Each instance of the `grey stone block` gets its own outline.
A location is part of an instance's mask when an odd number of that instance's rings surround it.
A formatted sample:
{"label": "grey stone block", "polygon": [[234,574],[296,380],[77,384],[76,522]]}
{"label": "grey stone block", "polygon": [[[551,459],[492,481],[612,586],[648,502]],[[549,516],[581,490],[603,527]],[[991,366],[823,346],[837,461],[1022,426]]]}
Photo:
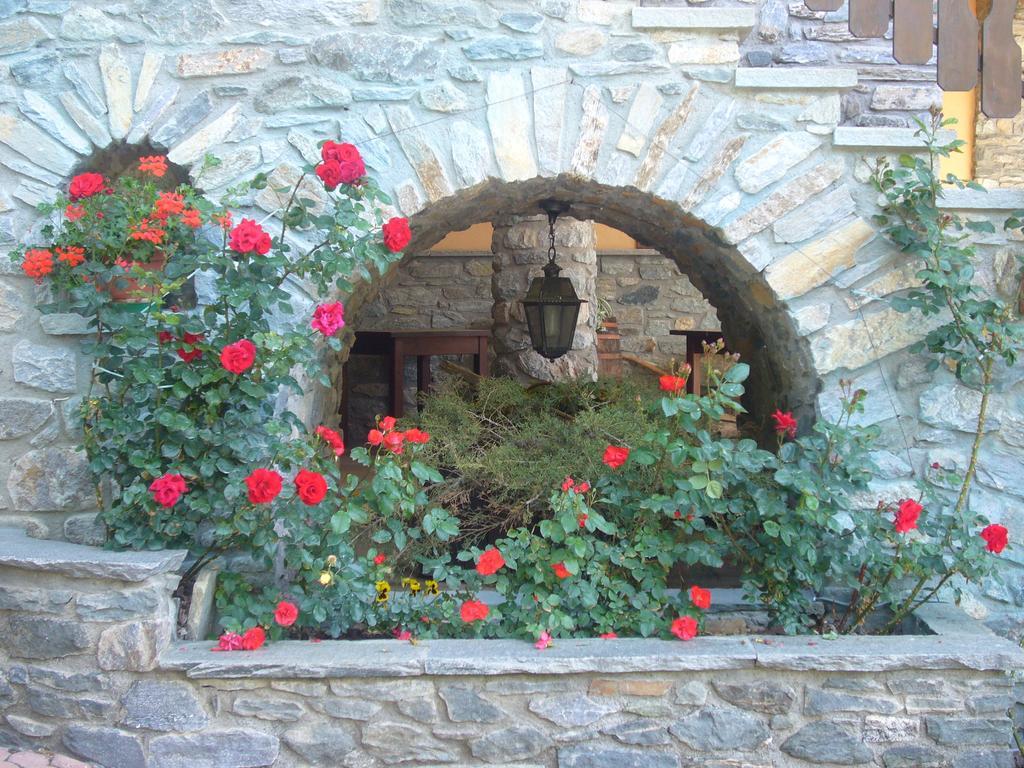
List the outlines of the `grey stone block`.
{"label": "grey stone block", "polygon": [[69,394],[75,392],[77,387],[77,365],[74,352],[66,347],[36,344],[27,340],[22,340],[15,344],[13,350],[13,377],[17,383],[51,392]]}
{"label": "grey stone block", "polygon": [[941,745],[954,746],[995,744],[1006,743],[1010,739],[1007,720],[972,718],[953,716],[947,717],[935,716],[925,718],[925,724],[928,735]]}
{"label": "grey stone block", "polygon": [[125,712],[122,724],[133,728],[160,731],[186,732],[203,728],[209,723],[209,716],[196,696],[192,686],[182,683],[140,680],[133,684],[123,701]]}
{"label": "grey stone block", "polygon": [[576,727],[590,725],[606,715],[619,710],[619,705],[612,700],[567,694],[547,696],[533,699],[529,703],[529,708],[533,713],[562,727]]}
{"label": "grey stone block", "polygon": [[882,755],[882,762],[885,768],[950,768],[950,758],[943,752],[930,747],[915,745],[902,745],[886,750]]}
{"label": "grey stone block", "polygon": [[291,722],[299,720],[305,712],[303,708],[299,703],[288,700],[256,697],[238,697],[232,705],[232,711],[238,715],[254,717],[262,720]]}
{"label": "grey stone block", "polygon": [[814,716],[839,712],[866,712],[886,714],[894,713],[900,708],[891,700],[872,697],[865,697],[832,691],[818,690],[810,690],[806,698],[804,708],[806,714]]}
{"label": "grey stone block", "polygon": [[154,738],[150,743],[149,768],[261,768],[274,764],[279,754],[279,740],[273,735],[259,731],[242,729],[225,729],[185,735],[165,735]]}
{"label": "grey stone block", "polygon": [[765,681],[740,684],[714,683],[715,691],[726,701],[741,708],[754,710],[770,714],[785,714],[791,709],[796,700],[796,696],[791,687]]}
{"label": "grey stone block", "polygon": [[681,763],[679,756],[668,752],[622,748],[584,745],[558,749],[558,768],[680,768]]}
{"label": "grey stone block", "polygon": [[503,710],[479,694],[469,686],[448,685],[439,687],[439,694],[445,702],[450,720],[457,722],[470,722],[485,723],[496,722],[502,718],[504,714]]}
{"label": "grey stone block", "polygon": [[827,756],[830,763],[842,765],[858,765],[873,762],[873,752],[863,744],[842,725],[826,721],[816,721],[805,726],[781,745],[781,750],[787,754],[811,762],[821,762],[822,757]]}
{"label": "grey stone block", "polygon": [[669,727],[669,731],[675,737],[691,748],[699,751],[720,750],[754,750],[770,738],[771,732],[763,720],[742,710],[731,708],[708,707],[700,711],[681,719]]}
{"label": "grey stone block", "polygon": [[89,633],[77,622],[59,619],[14,614],[7,617],[4,638],[4,645],[12,657],[29,659],[55,659],[80,653],[89,647],[90,641]]}
{"label": "grey stone block", "polygon": [[289,748],[314,765],[338,765],[345,756],[356,749],[357,744],[352,733],[343,726],[305,725],[286,730],[281,738]]}
{"label": "grey stone block", "polygon": [[113,728],[72,725],[66,729],[63,740],[66,747],[73,753],[106,768],[146,768],[146,759],[139,739],[135,736]]}
{"label": "grey stone block", "polygon": [[532,758],[552,747],[552,740],[540,730],[531,726],[522,725],[496,730],[469,741],[470,750],[474,757],[493,763]]}
{"label": "grey stone block", "polygon": [[158,618],[156,615],[160,607],[160,598],[155,590],[142,590],[124,591],[88,594],[80,596],[76,602],[76,611],[80,618],[87,621],[117,621],[136,618]]}

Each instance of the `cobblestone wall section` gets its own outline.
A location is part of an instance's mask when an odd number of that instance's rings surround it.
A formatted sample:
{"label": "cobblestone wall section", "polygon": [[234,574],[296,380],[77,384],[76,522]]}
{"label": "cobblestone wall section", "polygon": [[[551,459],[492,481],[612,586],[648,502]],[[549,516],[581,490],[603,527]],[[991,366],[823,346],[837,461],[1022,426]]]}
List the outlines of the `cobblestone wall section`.
{"label": "cobblestone wall section", "polygon": [[51,748],[109,768],[261,768],[432,766],[526,765],[547,768],[687,768],[699,766],[765,768],[806,765],[1012,767],[1007,709],[1017,697],[1006,670],[1022,665],[1020,649],[959,618],[952,621],[950,637],[856,638],[835,641],[823,652],[806,648],[807,638],[767,639],[759,645],[746,638],[701,638],[691,643],[627,640],[559,641],[542,653],[522,641],[434,641],[415,646],[397,641],[278,643],[254,652],[210,653],[210,643],[183,643],[171,638],[171,593],[183,552],[121,555],[72,545],[6,538],[0,553],[0,744]]}

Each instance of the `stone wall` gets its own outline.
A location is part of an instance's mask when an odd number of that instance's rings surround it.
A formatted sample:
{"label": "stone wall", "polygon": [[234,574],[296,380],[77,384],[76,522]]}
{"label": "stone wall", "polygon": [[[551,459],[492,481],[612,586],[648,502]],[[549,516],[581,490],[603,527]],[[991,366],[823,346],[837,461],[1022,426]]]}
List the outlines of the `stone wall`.
{"label": "stone wall", "polygon": [[[1015,118],[989,119],[979,110],[976,126],[975,151],[975,177],[980,183],[991,186],[1024,188],[1024,132],[1024,108]],[[1024,49],[1024,5],[1018,3],[1014,21],[1014,35],[1018,44]],[[1024,64],[1022,64],[1022,81],[1024,81]]]}
{"label": "stone wall", "polygon": [[210,642],[188,643],[172,638],[170,595],[183,553],[115,553],[69,544],[32,540],[7,529],[0,536],[0,744],[43,746],[78,756],[103,768],[260,768],[431,766],[453,764],[475,768],[498,764],[555,768],[771,768],[806,765],[1013,767],[1008,709],[1019,697],[1007,672],[1024,667],[1024,652],[969,621],[952,606],[927,607],[925,621],[939,635],[814,641],[807,638],[702,637],[688,643],[636,639],[559,641],[542,653],[526,641],[370,641],[280,642],[254,652],[211,653]]}

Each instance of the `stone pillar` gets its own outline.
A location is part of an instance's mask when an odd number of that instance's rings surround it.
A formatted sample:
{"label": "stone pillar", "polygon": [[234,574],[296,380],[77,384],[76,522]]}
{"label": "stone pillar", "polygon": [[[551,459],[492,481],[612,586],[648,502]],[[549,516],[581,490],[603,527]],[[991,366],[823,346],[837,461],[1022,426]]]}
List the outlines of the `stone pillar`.
{"label": "stone pillar", "polygon": [[542,274],[541,269],[546,262],[549,239],[546,215],[531,216],[511,216],[495,221],[492,243],[493,263],[492,277],[494,366],[496,374],[510,376],[525,380],[555,381],[582,377],[592,379],[596,377],[597,365],[596,336],[596,287],[598,267],[593,222],[563,217],[556,223],[556,246],[562,275],[571,279],[578,296],[588,302],[581,306],[572,350],[557,361],[549,361],[537,354],[532,348],[521,302],[533,278]]}

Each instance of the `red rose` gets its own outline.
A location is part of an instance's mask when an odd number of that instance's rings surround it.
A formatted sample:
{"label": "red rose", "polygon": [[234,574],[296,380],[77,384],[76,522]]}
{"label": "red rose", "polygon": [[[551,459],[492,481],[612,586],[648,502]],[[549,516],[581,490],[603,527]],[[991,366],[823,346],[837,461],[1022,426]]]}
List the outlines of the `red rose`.
{"label": "red rose", "polygon": [[998,554],[1004,550],[1008,543],[1008,531],[1004,526],[997,524],[990,524],[979,534],[986,541],[986,547],[988,551]]}
{"label": "red rose", "polygon": [[695,607],[706,610],[711,606],[711,594],[710,590],[704,589],[697,586],[691,586],[689,593],[691,602]]}
{"label": "red rose", "polygon": [[[365,175],[366,171],[364,162],[357,148],[349,143],[338,143],[328,140],[321,146],[321,156],[324,161],[323,165],[336,164],[338,169],[327,172],[334,178],[335,172],[337,181],[327,187],[332,189],[339,183],[351,184],[357,181]],[[316,172],[320,175],[319,166]],[[328,185],[325,179],[325,187]]]}
{"label": "red rose", "polygon": [[218,638],[218,645],[211,649],[213,651],[233,651],[242,650],[242,636],[233,632],[225,632]]}
{"label": "red rose", "polygon": [[904,499],[899,502],[898,509],[895,518],[894,524],[896,533],[905,533],[916,528],[918,518],[923,509],[921,505],[915,501],[910,499]]}
{"label": "red rose", "polygon": [[659,378],[659,388],[663,391],[675,394],[685,391],[687,379],[683,377],[664,375]]}
{"label": "red rose", "polygon": [[342,302],[334,302],[332,303],[319,305],[315,310],[311,322],[311,327],[326,336],[332,336],[345,325],[344,318],[344,308]]}
{"label": "red rose", "polygon": [[403,453],[403,444],[406,436],[401,432],[392,431],[383,436],[383,445],[397,455]]}
{"label": "red rose", "polygon": [[411,428],[404,433],[406,442],[414,444],[425,444],[430,441],[430,434],[417,428]]}
{"label": "red rose", "polygon": [[377,446],[381,445],[384,439],[384,435],[379,429],[370,429],[367,440],[370,445]]}
{"label": "red rose", "polygon": [[612,469],[617,469],[625,463],[629,455],[629,449],[625,447],[621,447],[608,445],[603,455],[603,463]]}
{"label": "red rose", "polygon": [[341,182],[342,175],[340,163],[333,160],[322,162],[315,169],[316,174],[321,180],[328,191],[334,190]]}
{"label": "red rose", "polygon": [[105,188],[105,181],[102,175],[98,173],[84,173],[76,176],[71,180],[69,187],[69,195],[72,201],[76,201],[83,198],[90,197],[104,190]]}
{"label": "red rose", "polygon": [[280,601],[277,606],[274,615],[275,622],[283,627],[289,627],[298,619],[299,612],[297,608],[293,603],[286,601]]}
{"label": "red rose", "polygon": [[684,641],[693,639],[697,635],[698,629],[698,622],[692,617],[688,616],[684,616],[676,619],[672,622],[670,630],[677,638]]}
{"label": "red rose", "polygon": [[248,500],[254,504],[264,504],[273,501],[282,490],[282,476],[274,470],[260,468],[253,471],[245,480],[248,491]]}
{"label": "red rose", "polygon": [[247,253],[254,252],[264,256],[271,248],[271,238],[255,220],[244,219],[230,232],[229,248],[239,253]]}
{"label": "red rose", "polygon": [[313,506],[321,502],[326,495],[327,487],[326,481],[324,477],[318,473],[303,469],[297,473],[294,479],[294,484],[301,500],[307,505]]}
{"label": "red rose", "polygon": [[581,529],[585,527],[589,516],[585,513],[580,513],[577,518],[578,525]]}
{"label": "red rose", "polygon": [[582,482],[576,486],[574,490],[578,493],[583,494],[587,493],[590,489],[590,485],[586,482]]}
{"label": "red rose", "polygon": [[243,339],[237,342],[225,346],[221,351],[220,360],[223,367],[230,372],[238,375],[246,371],[254,364],[256,351],[255,345],[249,340]]}
{"label": "red rose", "polygon": [[601,639],[617,639],[618,637],[616,633],[612,631],[613,632],[608,632],[600,634],[599,637]]}
{"label": "red rose", "polygon": [[75,204],[68,204],[65,209],[65,216],[71,223],[85,217],[87,212],[83,206]]}
{"label": "red rose", "polygon": [[168,331],[161,331],[157,333],[158,342],[161,344],[168,344],[174,340],[174,336],[172,332]]}
{"label": "red rose", "polygon": [[484,551],[479,558],[476,565],[476,571],[480,574],[486,576],[492,575],[505,565],[505,561],[501,553],[498,549],[492,547]]}
{"label": "red rose", "polygon": [[323,426],[318,426],[315,430],[315,434],[326,442],[332,449],[336,456],[340,456],[344,454],[345,450],[344,442],[339,434],[330,428]]}
{"label": "red rose", "polygon": [[382,418],[379,425],[380,429],[385,432],[389,431],[395,428],[396,424],[396,419],[391,416],[387,416]]}
{"label": "red rose", "polygon": [[155,502],[166,508],[173,507],[181,497],[188,489],[184,478],[179,474],[168,473],[154,480],[148,488]]}
{"label": "red rose", "polygon": [[401,252],[411,240],[411,233],[407,219],[398,217],[394,217],[384,224],[382,229],[384,242],[387,249],[393,253]]}
{"label": "red rose", "polygon": [[792,439],[796,434],[798,424],[791,412],[783,412],[778,409],[770,416],[774,421],[774,429],[777,434],[781,435],[785,435]]}
{"label": "red rose", "polygon": [[241,649],[248,651],[255,651],[264,645],[266,637],[265,631],[259,626],[255,626],[245,631],[242,636],[241,643]]}
{"label": "red rose", "polygon": [[487,605],[482,602],[475,600],[467,600],[462,605],[460,609],[460,615],[463,622],[469,623],[485,620],[489,613],[489,609]]}
{"label": "red rose", "polygon": [[568,492],[569,490],[574,488],[575,482],[571,477],[567,476],[563,482],[560,489],[564,492]]}
{"label": "red rose", "polygon": [[559,579],[563,579],[567,578],[571,575],[563,563],[559,562],[561,563],[556,563],[551,566],[555,574]]}
{"label": "red rose", "polygon": [[385,554],[381,553],[375,556],[373,560],[374,564],[379,566],[383,564],[386,560]]}

